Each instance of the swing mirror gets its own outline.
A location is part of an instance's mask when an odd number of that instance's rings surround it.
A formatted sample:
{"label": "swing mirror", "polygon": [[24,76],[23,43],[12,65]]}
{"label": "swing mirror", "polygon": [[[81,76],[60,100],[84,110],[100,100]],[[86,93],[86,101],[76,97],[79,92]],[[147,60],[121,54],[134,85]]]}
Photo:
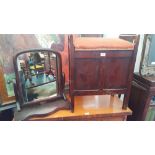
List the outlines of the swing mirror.
{"label": "swing mirror", "polygon": [[15,92],[17,100],[19,101],[20,105],[30,104],[35,103],[39,103],[60,97],[62,94],[62,81],[61,76],[62,78],[61,63],[61,58],[59,53],[51,50],[49,49],[35,49],[31,50],[23,51],[14,56],[14,63],[16,78]]}

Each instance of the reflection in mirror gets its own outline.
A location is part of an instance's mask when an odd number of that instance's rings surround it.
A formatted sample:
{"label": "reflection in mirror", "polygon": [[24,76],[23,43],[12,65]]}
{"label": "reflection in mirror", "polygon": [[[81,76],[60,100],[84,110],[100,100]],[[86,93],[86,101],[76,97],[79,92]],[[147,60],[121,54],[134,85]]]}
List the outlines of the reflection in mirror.
{"label": "reflection in mirror", "polygon": [[25,103],[33,101],[38,99],[42,99],[48,97],[52,97],[57,96],[57,55],[51,52],[45,51],[34,51],[36,52],[31,52],[21,53],[17,58],[17,64],[19,79],[21,84],[22,90],[22,95]]}
{"label": "reflection in mirror", "polygon": [[59,110],[66,110],[70,109],[70,103],[65,96],[64,90],[65,82],[65,76],[62,72],[62,65],[61,56],[59,52],[51,50],[52,49],[44,49],[40,48],[42,49],[32,49],[23,51],[15,55],[13,60],[14,62],[14,66],[15,70],[16,80],[14,83],[14,93],[15,91],[17,109],[15,112],[14,116],[14,120],[25,120],[31,117],[36,116],[43,116],[48,115],[52,113],[54,113]]}

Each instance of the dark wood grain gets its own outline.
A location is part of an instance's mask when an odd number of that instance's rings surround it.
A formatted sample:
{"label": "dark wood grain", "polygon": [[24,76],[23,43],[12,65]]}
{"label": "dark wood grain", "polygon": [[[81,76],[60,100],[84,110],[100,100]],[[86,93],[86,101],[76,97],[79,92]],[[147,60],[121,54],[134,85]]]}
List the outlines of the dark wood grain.
{"label": "dark wood grain", "polygon": [[[134,49],[130,50],[89,50],[75,49],[74,46],[73,41],[73,37],[71,34],[68,39],[69,55],[69,61],[70,69],[69,67],[70,79],[70,83],[69,81],[70,89],[71,103],[72,107],[72,111],[74,111],[74,96],[77,95],[90,95],[113,94],[118,94],[120,93],[125,94],[124,103],[122,107],[123,109],[127,109],[128,103],[133,75],[133,73],[136,57],[139,41],[139,36],[136,36],[134,39],[135,44]],[[104,55],[106,56],[101,56],[102,53],[106,54]]]}
{"label": "dark wood grain", "polygon": [[142,76],[138,73],[134,73],[134,76],[132,84],[130,97],[129,102],[129,106],[132,110],[133,111],[133,115],[128,117],[128,120],[133,121],[144,121],[146,117],[148,110],[149,109],[151,100],[154,95],[155,97],[155,77],[151,76],[150,77],[144,76]]}

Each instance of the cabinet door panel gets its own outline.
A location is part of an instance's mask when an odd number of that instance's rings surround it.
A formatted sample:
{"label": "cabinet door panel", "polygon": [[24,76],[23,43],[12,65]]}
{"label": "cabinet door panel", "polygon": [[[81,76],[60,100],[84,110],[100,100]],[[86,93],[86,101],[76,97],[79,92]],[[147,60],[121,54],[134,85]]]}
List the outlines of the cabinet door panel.
{"label": "cabinet door panel", "polygon": [[96,59],[76,59],[75,62],[75,72],[74,76],[75,88],[77,90],[95,90],[99,88],[99,67],[100,61]]}
{"label": "cabinet door panel", "polygon": [[126,88],[128,83],[129,66],[130,60],[129,58],[109,58],[111,59],[106,59],[102,61],[102,65],[106,66],[103,71],[104,73],[105,71],[104,76],[104,81],[103,88],[108,89],[109,89]]}

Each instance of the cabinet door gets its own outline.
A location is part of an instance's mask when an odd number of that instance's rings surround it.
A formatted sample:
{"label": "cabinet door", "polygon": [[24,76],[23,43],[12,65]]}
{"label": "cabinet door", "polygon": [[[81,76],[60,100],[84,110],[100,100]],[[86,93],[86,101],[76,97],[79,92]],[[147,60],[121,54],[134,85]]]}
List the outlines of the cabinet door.
{"label": "cabinet door", "polygon": [[75,90],[95,90],[99,89],[99,77],[100,79],[99,72],[99,68],[100,70],[99,66],[100,62],[98,59],[75,59],[75,67],[74,74],[75,72],[74,77],[74,84]]}
{"label": "cabinet door", "polygon": [[126,88],[128,83],[129,68],[130,64],[128,63],[130,63],[130,59],[128,58],[110,58],[106,59],[102,60],[102,61],[101,65],[106,67],[102,68],[101,66],[102,69],[102,72],[104,72],[104,76],[103,78],[101,77],[104,82],[103,83],[103,88],[106,89],[113,89]]}

